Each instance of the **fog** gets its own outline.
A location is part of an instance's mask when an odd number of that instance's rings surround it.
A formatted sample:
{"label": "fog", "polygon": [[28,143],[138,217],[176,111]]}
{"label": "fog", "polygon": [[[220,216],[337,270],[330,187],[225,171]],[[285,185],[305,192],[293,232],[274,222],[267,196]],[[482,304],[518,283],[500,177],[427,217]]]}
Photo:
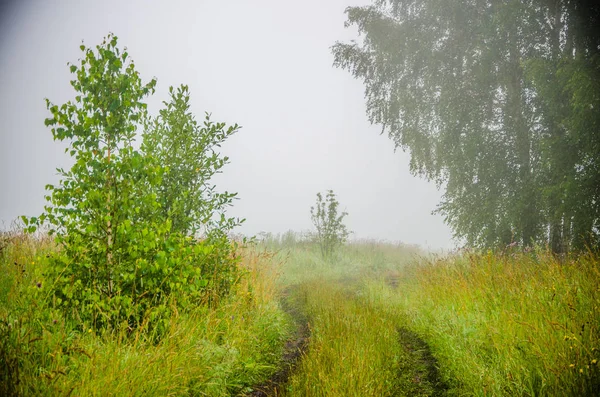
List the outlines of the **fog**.
{"label": "fog", "polygon": [[67,62],[75,62],[80,56],[79,45],[96,46],[110,31],[118,36],[120,46],[126,46],[144,80],[158,78],[157,92],[149,101],[151,112],[155,113],[163,100],[167,100],[169,85],[189,84],[193,110],[199,120],[208,111],[214,120],[240,124],[243,128],[221,149],[232,161],[214,181],[219,189],[238,192],[240,197],[228,214],[247,219],[237,232],[248,235],[310,229],[310,208],[317,192],[333,188],[343,208],[349,213],[347,224],[354,237],[400,241],[432,248],[452,248],[451,231],[439,216],[431,214],[441,196],[435,185],[410,175],[408,154],[394,151],[393,141],[380,134],[381,128],[370,124],[365,113],[364,86],[346,71],[334,68],[330,47],[338,40],[349,41],[357,36],[356,31],[344,28],[344,8],[369,2],[354,0],[305,1],[299,2],[270,0],[254,1],[101,1],[22,1],[3,4],[0,9],[0,141],[0,219],[6,228],[19,215],[37,215],[43,211],[45,184],[58,182],[55,168],[70,164],[63,145],[53,141],[50,130],[43,125],[47,115],[44,97],[59,105],[73,97]]}

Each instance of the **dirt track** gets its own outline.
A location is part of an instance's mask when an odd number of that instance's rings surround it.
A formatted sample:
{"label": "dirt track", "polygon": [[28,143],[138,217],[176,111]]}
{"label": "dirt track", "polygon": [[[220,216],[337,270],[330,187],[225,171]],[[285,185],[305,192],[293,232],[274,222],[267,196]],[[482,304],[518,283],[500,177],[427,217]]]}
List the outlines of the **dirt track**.
{"label": "dirt track", "polygon": [[280,301],[283,308],[292,318],[295,324],[296,330],[293,335],[286,343],[280,369],[275,373],[271,377],[268,381],[260,385],[255,386],[253,391],[246,396],[251,397],[258,397],[277,396],[281,394],[281,390],[287,384],[288,380],[302,356],[308,347],[310,331],[306,317],[288,301],[292,290],[288,289],[283,293]]}
{"label": "dirt track", "polygon": [[[307,319],[298,307],[290,302],[295,288],[289,288],[282,294],[281,303],[282,307],[293,319],[297,330],[286,343],[280,369],[266,382],[253,388],[253,392],[246,395],[250,397],[265,397],[281,395],[290,377],[309,347],[310,335],[310,330]],[[447,394],[448,387],[441,379],[438,368],[438,364],[427,343],[414,332],[400,325],[397,330],[400,343],[405,352],[414,358],[414,362],[418,362],[416,374],[409,381],[416,387],[412,390],[419,390],[421,383],[429,385],[422,395],[441,397]],[[396,277],[392,276],[386,279],[387,284],[392,288],[397,288],[398,281]],[[357,280],[344,280],[343,284],[348,287]],[[398,373],[398,382],[406,381],[402,373]],[[405,396],[400,392],[392,392],[392,396]]]}

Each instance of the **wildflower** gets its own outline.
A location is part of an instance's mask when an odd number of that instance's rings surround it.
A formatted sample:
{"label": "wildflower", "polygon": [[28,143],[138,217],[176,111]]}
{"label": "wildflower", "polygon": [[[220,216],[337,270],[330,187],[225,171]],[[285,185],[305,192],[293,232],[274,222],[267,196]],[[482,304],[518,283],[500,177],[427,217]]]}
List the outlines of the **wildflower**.
{"label": "wildflower", "polygon": [[584,373],[582,372],[584,372],[582,368],[578,371],[582,374]]}
{"label": "wildflower", "polygon": [[575,366],[575,364],[570,364],[569,366],[570,368],[574,368]]}
{"label": "wildflower", "polygon": [[593,363],[593,365],[597,364],[597,359],[593,359],[591,362],[592,365]]}
{"label": "wildflower", "polygon": [[91,333],[92,331],[92,330],[90,327],[88,330],[88,333]]}

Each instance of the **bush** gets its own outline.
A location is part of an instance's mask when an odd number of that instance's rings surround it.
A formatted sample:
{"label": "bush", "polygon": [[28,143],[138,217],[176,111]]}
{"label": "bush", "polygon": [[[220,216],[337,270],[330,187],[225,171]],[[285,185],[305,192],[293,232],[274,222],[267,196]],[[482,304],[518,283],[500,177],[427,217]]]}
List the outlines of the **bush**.
{"label": "bush", "polygon": [[[172,100],[154,121],[149,118],[143,99],[155,91],[156,79],[143,84],[127,52],[117,48],[117,37],[111,34],[94,50],[81,45],[84,56],[79,66],[69,65],[75,77],[71,84],[77,92],[74,100],[58,106],[46,101],[52,116],[46,120],[55,140],[68,140],[68,151],[75,161],[69,172],[59,168],[60,186],[45,186],[51,193],[46,198],[49,203],[40,217],[23,218],[30,233],[42,225],[48,226],[59,248],[48,255],[48,270],[44,287],[55,307],[64,309],[68,316],[96,330],[106,327],[134,329],[143,326],[161,333],[172,310],[213,300],[227,293],[235,278],[237,258],[233,255],[234,245],[227,237],[227,232],[241,221],[225,218],[224,211],[236,194],[217,194],[207,182],[227,161],[212,150],[238,129],[237,125],[226,130],[223,123],[213,126],[207,118],[204,129],[199,129],[190,113],[186,86],[175,92],[171,89]],[[146,126],[141,149],[135,149],[136,130]],[[186,155],[182,158],[166,154],[175,144]],[[203,240],[194,235],[204,226]],[[180,138],[192,131],[189,139]],[[214,214],[219,214],[218,220],[213,222]]]}
{"label": "bush", "polygon": [[328,190],[325,199],[323,197],[321,193],[317,193],[317,197],[316,206],[311,207],[311,219],[316,229],[315,237],[320,247],[321,253],[324,258],[331,257],[337,246],[344,244],[347,240],[349,233],[343,222],[344,217],[348,215],[346,211],[338,214],[339,203],[335,195],[332,190]]}
{"label": "bush", "polygon": [[[11,232],[0,255],[0,291],[0,396],[105,395],[200,395],[221,396],[238,395],[252,385],[263,383],[276,370],[289,329],[288,323],[277,302],[276,280],[279,268],[269,255],[241,247],[236,251],[242,261],[237,264],[239,279],[217,305],[192,306],[171,316],[158,344],[155,335],[140,327],[131,334],[126,328],[104,333],[82,332],[78,319],[66,318],[64,311],[53,308],[46,296],[49,291],[42,277],[48,263],[42,259],[55,248],[51,239]],[[214,262],[210,257],[206,264]]]}

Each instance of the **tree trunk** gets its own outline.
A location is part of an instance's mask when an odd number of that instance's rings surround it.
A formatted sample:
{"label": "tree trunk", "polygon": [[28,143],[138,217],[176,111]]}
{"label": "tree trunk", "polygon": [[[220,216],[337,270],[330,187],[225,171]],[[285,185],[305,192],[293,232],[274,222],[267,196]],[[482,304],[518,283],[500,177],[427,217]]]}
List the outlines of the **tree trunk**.
{"label": "tree trunk", "polygon": [[518,43],[518,33],[516,23],[509,28],[509,49],[506,112],[507,118],[505,125],[507,132],[515,136],[515,147],[518,167],[516,185],[517,206],[518,206],[516,223],[519,239],[524,246],[530,246],[535,236],[536,224],[536,202],[531,166],[531,141],[530,132],[523,116],[523,105],[521,96],[523,91],[522,82],[523,74]]}

